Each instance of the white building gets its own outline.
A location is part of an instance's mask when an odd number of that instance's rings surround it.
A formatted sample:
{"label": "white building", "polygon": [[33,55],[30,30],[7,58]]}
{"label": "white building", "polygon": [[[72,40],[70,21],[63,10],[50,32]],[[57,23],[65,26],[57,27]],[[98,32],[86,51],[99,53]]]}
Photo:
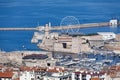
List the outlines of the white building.
{"label": "white building", "polygon": [[21,71],[20,74],[20,80],[35,80],[35,72],[31,69],[27,67],[26,66],[26,70]]}
{"label": "white building", "polygon": [[118,24],[118,20],[116,19],[112,19],[112,21],[111,19],[109,23],[110,25],[111,26],[116,27]]}
{"label": "white building", "polygon": [[112,32],[98,32],[99,35],[101,35],[103,40],[107,40],[114,39],[116,38],[116,34]]}
{"label": "white building", "polygon": [[41,40],[42,40],[44,36],[44,34],[38,32],[34,32],[33,38],[32,38],[31,42],[34,43],[38,43],[40,39]]}
{"label": "white building", "polygon": [[72,80],[105,80],[105,73],[103,72],[94,72],[88,71],[90,72],[86,71],[76,71],[78,72],[73,72],[72,75]]}
{"label": "white building", "polygon": [[20,80],[35,80],[35,78],[34,71],[23,71],[25,72],[21,72],[20,75]]}
{"label": "white building", "polygon": [[24,66],[20,68],[20,80],[43,80],[43,76],[45,75],[46,68],[38,67],[30,67]]}
{"label": "white building", "polygon": [[47,72],[46,76],[44,76],[43,80],[70,80],[70,73],[68,73],[68,71],[61,67],[49,67],[46,72]]}

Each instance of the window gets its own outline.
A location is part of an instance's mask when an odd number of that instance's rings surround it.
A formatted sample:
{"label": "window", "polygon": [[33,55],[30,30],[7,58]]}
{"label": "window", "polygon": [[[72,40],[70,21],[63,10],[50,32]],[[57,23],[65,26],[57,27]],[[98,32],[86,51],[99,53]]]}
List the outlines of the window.
{"label": "window", "polygon": [[47,63],[47,66],[51,66],[50,63]]}
{"label": "window", "polygon": [[82,77],[83,79],[81,80],[86,80],[86,75],[82,75]]}
{"label": "window", "polygon": [[76,77],[79,77],[79,74],[77,74]]}
{"label": "window", "polygon": [[38,79],[40,79],[39,75],[37,78]]}
{"label": "window", "polygon": [[66,43],[62,43],[63,47],[63,48],[67,48],[67,44]]}

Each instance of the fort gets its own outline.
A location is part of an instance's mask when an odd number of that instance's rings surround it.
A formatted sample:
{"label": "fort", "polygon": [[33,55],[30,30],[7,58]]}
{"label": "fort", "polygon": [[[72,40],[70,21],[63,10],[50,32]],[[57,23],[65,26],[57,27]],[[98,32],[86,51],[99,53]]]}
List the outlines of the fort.
{"label": "fort", "polygon": [[[92,43],[92,40],[90,40],[86,38],[81,38],[81,36],[80,35],[76,35],[76,37],[68,35],[69,34],[64,35],[60,35],[57,33],[50,33],[51,30],[61,30],[74,29],[85,28],[100,27],[116,27],[120,25],[120,23],[117,19],[113,19],[108,22],[92,23],[83,24],[69,25],[53,26],[52,27],[50,23],[45,25],[46,26],[39,26],[35,28],[0,28],[0,30],[4,30],[2,31],[9,30],[29,30],[27,31],[31,30],[36,31],[38,32],[35,32],[31,41],[32,43],[36,43],[39,48],[47,51],[56,52],[62,52],[73,53],[86,52],[90,52],[92,51],[90,47],[89,46],[90,43],[95,44],[96,44],[94,39]],[[107,35],[108,37],[110,34],[111,33],[104,34],[103,32],[103,35],[106,35],[102,37],[104,37]],[[45,33],[43,34],[39,34],[39,32],[40,32],[42,31]],[[99,41],[97,40],[97,45],[98,44],[101,44],[101,42],[100,40],[100,43],[98,43]],[[41,44],[40,42],[39,44],[39,40],[42,40]],[[103,39],[99,39],[101,40],[104,41]],[[87,41],[89,40],[89,44]]]}

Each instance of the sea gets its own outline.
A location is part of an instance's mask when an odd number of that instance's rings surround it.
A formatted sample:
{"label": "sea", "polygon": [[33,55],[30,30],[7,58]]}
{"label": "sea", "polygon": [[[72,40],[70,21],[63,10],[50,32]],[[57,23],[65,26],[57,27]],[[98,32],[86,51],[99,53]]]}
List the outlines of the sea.
{"label": "sea", "polygon": [[[60,26],[61,21],[67,16],[74,16],[78,20],[80,24],[86,23],[103,22],[107,22],[111,19],[115,18],[119,20],[120,18],[120,0],[0,0],[0,28],[11,28],[9,27],[16,28],[24,28],[22,27],[29,28],[40,26],[43,26],[48,23],[51,22],[51,25],[54,26]],[[0,50],[9,52],[10,51],[34,50],[36,50],[40,51],[36,44],[31,43],[31,40],[33,35],[35,31],[0,31]],[[112,28],[108,26],[99,28],[98,27],[92,28],[80,29],[79,32],[81,33],[90,34],[88,33],[105,32],[114,32],[119,35],[120,31],[120,27]]]}

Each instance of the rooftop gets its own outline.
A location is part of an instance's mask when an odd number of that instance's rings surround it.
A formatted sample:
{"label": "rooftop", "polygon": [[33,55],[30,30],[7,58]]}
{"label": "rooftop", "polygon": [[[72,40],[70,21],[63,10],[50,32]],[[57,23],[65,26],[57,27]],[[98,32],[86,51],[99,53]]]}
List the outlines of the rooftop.
{"label": "rooftop", "polygon": [[0,78],[12,78],[13,74],[13,72],[0,72]]}
{"label": "rooftop", "polygon": [[97,32],[99,35],[102,34],[100,35],[105,34],[116,34],[113,32]]}
{"label": "rooftop", "polygon": [[111,66],[109,70],[108,71],[108,75],[110,75],[110,77],[120,77],[120,66]]}
{"label": "rooftop", "polygon": [[77,74],[83,74],[87,75],[88,74],[93,76],[104,75],[106,73],[102,71],[95,72],[93,71],[78,71],[74,73]]}
{"label": "rooftop", "polygon": [[37,71],[35,72],[40,71],[46,71],[46,68],[40,67],[33,67],[23,66],[19,68],[21,69],[19,70],[24,71]]}
{"label": "rooftop", "polygon": [[63,68],[65,67],[50,67],[47,69],[47,73],[48,72],[54,73],[63,72],[67,70]]}
{"label": "rooftop", "polygon": [[100,78],[91,78],[91,80],[100,80]]}
{"label": "rooftop", "polygon": [[44,59],[48,58],[48,56],[43,54],[31,54],[33,55],[28,55],[23,57],[23,59]]}

